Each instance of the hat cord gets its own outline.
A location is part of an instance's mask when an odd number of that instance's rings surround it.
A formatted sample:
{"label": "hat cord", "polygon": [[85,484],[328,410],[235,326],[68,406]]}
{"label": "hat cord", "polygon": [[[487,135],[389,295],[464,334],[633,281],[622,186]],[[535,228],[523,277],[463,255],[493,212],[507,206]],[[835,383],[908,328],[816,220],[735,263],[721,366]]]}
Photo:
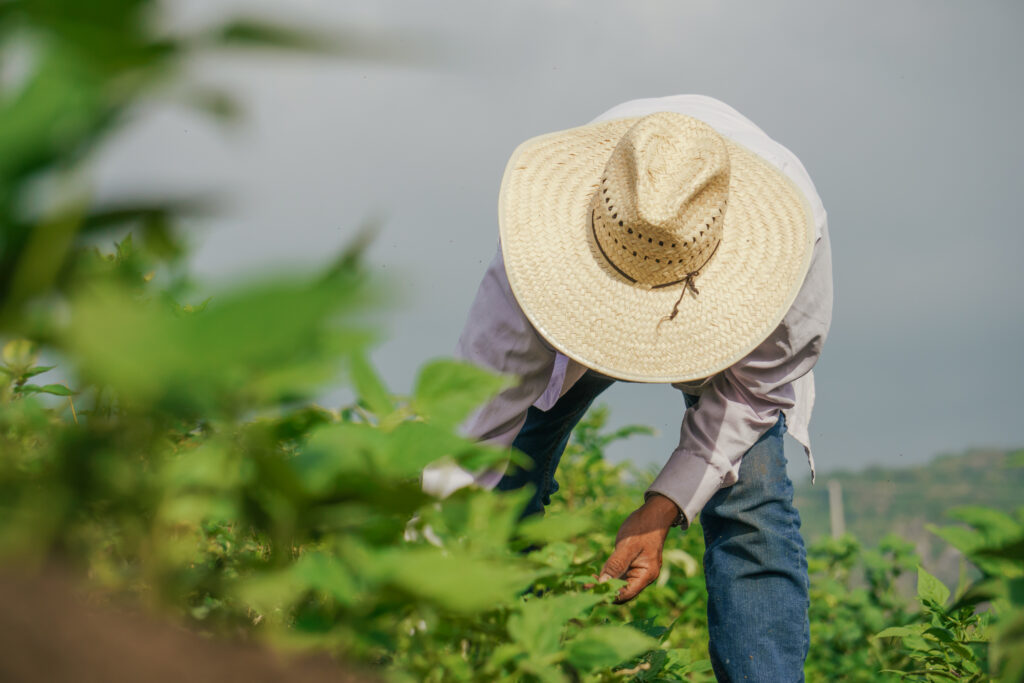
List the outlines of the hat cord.
{"label": "hat cord", "polygon": [[[656,327],[660,327],[661,323],[672,320],[677,316],[681,302],[687,290],[691,290],[695,296],[700,295],[695,283],[695,279],[715,254],[721,242],[719,240],[710,254],[704,262],[695,269],[687,273],[683,278],[670,282],[652,286],[652,289],[666,288],[683,282],[683,287],[678,298],[673,307],[671,314],[661,319]],[[609,258],[597,236],[596,229],[596,209],[592,209],[591,222],[591,228],[598,249],[607,262],[614,270],[632,283],[637,283],[638,281],[623,271]]]}

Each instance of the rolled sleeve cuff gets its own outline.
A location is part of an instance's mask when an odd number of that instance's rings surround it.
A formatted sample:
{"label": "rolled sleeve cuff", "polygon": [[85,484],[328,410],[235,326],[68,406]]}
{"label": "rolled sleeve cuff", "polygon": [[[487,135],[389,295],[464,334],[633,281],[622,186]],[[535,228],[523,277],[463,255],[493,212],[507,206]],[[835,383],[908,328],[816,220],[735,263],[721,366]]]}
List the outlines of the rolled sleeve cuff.
{"label": "rolled sleeve cuff", "polygon": [[661,494],[673,501],[681,511],[681,519],[677,521],[684,530],[703,508],[710,498],[726,483],[727,473],[697,455],[683,451],[676,451],[671,457],[645,493],[645,499],[653,493]]}

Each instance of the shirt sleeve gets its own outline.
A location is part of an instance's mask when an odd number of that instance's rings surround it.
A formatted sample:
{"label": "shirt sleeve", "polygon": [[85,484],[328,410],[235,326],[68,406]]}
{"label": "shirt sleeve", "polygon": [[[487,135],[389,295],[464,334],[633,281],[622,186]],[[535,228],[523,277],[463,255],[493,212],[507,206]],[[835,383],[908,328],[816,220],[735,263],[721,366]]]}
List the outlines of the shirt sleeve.
{"label": "shirt sleeve", "polygon": [[[552,377],[556,354],[539,336],[517,303],[507,282],[500,248],[484,274],[455,350],[456,357],[497,373],[517,377],[517,381],[472,414],[461,427],[461,432],[468,438],[499,446],[510,446],[525,422],[529,408],[544,394]],[[476,473],[470,473],[452,464],[431,465],[423,473],[423,487],[429,493],[443,497],[462,487],[473,483],[490,489],[497,483],[503,473],[495,470]]]}
{"label": "shirt sleeve", "polygon": [[783,320],[770,336],[742,360],[715,376],[702,390],[699,401],[685,412],[680,431],[680,443],[647,491],[663,495],[674,501],[683,514],[682,526],[688,525],[717,491],[736,482],[742,457],[761,436],[777,422],[780,413],[793,407],[797,398],[793,382],[809,373],[819,358],[831,321],[832,294],[830,253],[827,232],[821,240],[800,293]]}

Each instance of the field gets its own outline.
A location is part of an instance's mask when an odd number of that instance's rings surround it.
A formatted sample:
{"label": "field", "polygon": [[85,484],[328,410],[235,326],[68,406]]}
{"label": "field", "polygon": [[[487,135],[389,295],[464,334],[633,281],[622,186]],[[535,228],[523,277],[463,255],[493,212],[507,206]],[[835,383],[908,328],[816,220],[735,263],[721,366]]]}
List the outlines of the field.
{"label": "field", "polygon": [[[367,359],[376,335],[367,315],[384,305],[361,238],[320,272],[246,280],[216,291],[200,290],[188,276],[188,254],[175,227],[199,205],[171,197],[94,200],[85,181],[92,153],[144,103],[180,84],[186,59],[204,51],[236,48],[331,50],[322,39],[283,27],[239,20],[183,37],[157,33],[147,0],[36,0],[0,4],[0,31],[6,48],[30,51],[23,75],[5,84],[0,113],[0,551],[8,595],[30,596],[53,575],[60,586],[83,579],[111,610],[92,623],[103,633],[119,624],[113,605],[129,605],[185,637],[166,640],[173,653],[197,652],[195,664],[238,656],[273,679],[267,651],[309,654],[302,676],[317,681],[325,661],[341,675],[364,675],[399,681],[499,680],[596,681],[710,680],[700,527],[670,536],[660,580],[631,605],[613,605],[617,581],[591,586],[622,520],[641,500],[645,474],[604,460],[606,445],[644,428],[605,432],[605,412],[596,410],[579,426],[560,470],[561,491],[549,516],[518,523],[523,496],[466,489],[441,502],[421,492],[419,472],[441,458],[475,469],[503,462],[508,453],[458,437],[457,427],[472,410],[510,381],[445,358],[423,363],[411,395],[391,393]],[[892,536],[866,547],[852,537],[817,542],[810,548],[812,640],[808,680],[1024,680],[1024,517],[968,506],[949,513],[960,525],[935,529],[976,568],[953,591],[920,567],[912,546]],[[53,615],[42,599],[22,604],[7,633],[38,633]],[[37,650],[33,675],[47,681],[66,649],[55,626],[53,642]],[[235,110],[221,94],[208,92],[189,101],[213,116],[230,118]],[[351,405],[323,407],[314,398],[343,383],[358,397]],[[26,679],[18,661],[0,657],[0,679]],[[83,628],[82,640],[102,648],[103,636]],[[900,594],[900,578],[910,574],[916,595]],[[1007,467],[1023,465],[1018,454],[1005,458]]]}

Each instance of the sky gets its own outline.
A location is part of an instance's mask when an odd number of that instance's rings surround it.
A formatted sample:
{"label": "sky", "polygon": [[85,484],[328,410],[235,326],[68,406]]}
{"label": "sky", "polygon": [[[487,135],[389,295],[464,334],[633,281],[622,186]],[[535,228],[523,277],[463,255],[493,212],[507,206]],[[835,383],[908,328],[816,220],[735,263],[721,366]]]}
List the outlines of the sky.
{"label": "sky", "polygon": [[[189,227],[194,272],[212,283],[283,268],[308,269],[328,262],[369,220],[381,221],[368,261],[392,287],[396,301],[381,317],[384,339],[372,356],[393,391],[408,392],[423,361],[451,354],[477,285],[497,244],[496,204],[501,173],[512,149],[531,136],[580,125],[620,102],[640,97],[699,92],[726,101],[795,153],[808,169],[827,210],[834,262],[835,305],[832,329],[815,373],[818,394],[810,430],[819,473],[913,463],[975,447],[1021,447],[1024,439],[1019,393],[1024,375],[1024,279],[1020,263],[1024,241],[1018,206],[1024,187],[1024,138],[1019,123],[1024,105],[1024,43],[1018,40],[1024,5],[1015,1],[966,3],[935,0],[838,2],[531,0],[498,3],[445,0],[431,2],[295,0],[286,4],[249,0],[176,0],[168,5],[166,22],[184,29],[239,15],[274,17],[341,36],[352,53],[339,57],[247,53],[199,58],[188,68],[190,81],[227,90],[244,106],[245,119],[228,129],[171,102],[149,106],[105,149],[97,168],[97,192],[109,197],[163,190],[221,198],[220,212]],[[608,455],[646,465],[662,463],[678,443],[683,398],[669,386],[618,383],[603,395],[615,425],[641,422],[660,433],[615,445]],[[791,476],[806,476],[799,448],[791,449]],[[375,55],[382,45],[397,53],[383,59]]]}

